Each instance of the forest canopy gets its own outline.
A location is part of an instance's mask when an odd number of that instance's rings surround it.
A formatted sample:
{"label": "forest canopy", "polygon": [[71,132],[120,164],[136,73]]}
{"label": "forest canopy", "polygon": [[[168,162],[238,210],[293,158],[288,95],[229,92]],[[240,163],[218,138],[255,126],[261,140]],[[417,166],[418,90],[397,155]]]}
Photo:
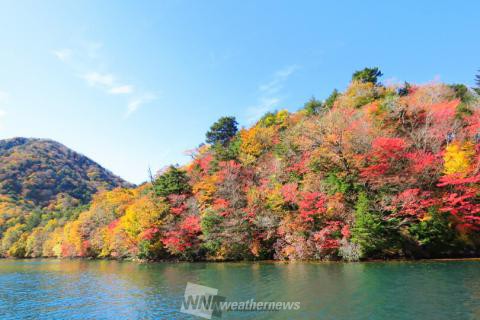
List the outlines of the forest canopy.
{"label": "forest canopy", "polygon": [[[96,193],[88,206],[78,206],[58,201],[52,206],[53,196],[43,196],[43,192],[62,186],[83,186],[82,182],[69,181],[77,175],[67,172],[57,181],[55,174],[45,170],[35,157],[35,151],[19,166],[16,154],[4,142],[1,146],[2,170],[0,210],[1,255],[15,257],[82,257],[159,260],[326,259],[353,261],[371,258],[416,258],[477,256],[480,252],[480,99],[476,89],[464,85],[437,83],[384,85],[378,81],[382,74],[378,68],[368,68],[354,72],[351,82],[344,92],[335,91],[323,101],[312,98],[296,113],[281,110],[268,113],[252,126],[239,130],[235,117],[221,117],[206,134],[206,144],[196,149],[189,165],[169,167],[140,187],[131,188],[97,170],[87,170],[88,182],[102,180],[106,188],[85,188],[69,193],[81,204],[86,204],[90,194]],[[12,167],[31,171],[23,180],[10,177]],[[39,179],[45,183],[37,187]]]}

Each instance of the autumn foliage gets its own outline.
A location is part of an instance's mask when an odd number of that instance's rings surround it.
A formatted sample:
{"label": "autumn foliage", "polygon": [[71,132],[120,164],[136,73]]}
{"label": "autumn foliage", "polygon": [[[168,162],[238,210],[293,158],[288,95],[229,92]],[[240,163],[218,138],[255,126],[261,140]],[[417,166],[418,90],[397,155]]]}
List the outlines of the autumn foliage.
{"label": "autumn foliage", "polygon": [[[363,258],[472,256],[480,254],[480,101],[473,91],[468,103],[462,102],[450,85],[435,83],[423,85],[385,86],[377,82],[379,71],[371,68],[372,75],[357,75],[344,94],[337,93],[326,103],[315,101],[315,112],[302,110],[292,114],[284,111],[269,113],[250,128],[230,130],[220,140],[191,152],[192,162],[183,167],[171,167],[140,187],[132,189],[119,188],[98,193],[88,207],[81,208],[68,216],[48,214],[48,209],[42,209],[38,220],[32,220],[34,206],[16,207],[9,197],[0,197],[0,225],[2,255],[9,256],[101,257],[157,260],[322,259],[358,260]],[[214,127],[216,135],[225,131],[220,122]]]}

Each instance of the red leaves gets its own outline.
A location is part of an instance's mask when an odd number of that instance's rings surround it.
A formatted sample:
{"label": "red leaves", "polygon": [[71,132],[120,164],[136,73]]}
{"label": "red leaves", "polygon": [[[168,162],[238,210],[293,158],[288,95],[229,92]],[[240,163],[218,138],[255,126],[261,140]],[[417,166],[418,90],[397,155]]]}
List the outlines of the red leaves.
{"label": "red leaves", "polygon": [[371,165],[361,170],[361,176],[367,180],[371,180],[380,177],[385,174],[386,174],[390,166],[386,163],[380,163],[375,165]]}
{"label": "red leaves", "polygon": [[200,218],[196,216],[187,216],[181,224],[180,227],[184,232],[185,233],[189,235],[193,235],[198,233],[201,231],[200,222]]}
{"label": "red leaves", "polygon": [[415,174],[419,174],[439,166],[441,157],[437,156],[432,153],[419,150],[406,154],[406,158],[410,160],[410,168],[411,172]]}
{"label": "red leaves", "polygon": [[480,110],[476,109],[473,114],[466,119],[466,121],[468,125],[466,129],[467,133],[471,136],[473,137],[477,134],[480,134]]}
{"label": "red leaves", "polygon": [[213,204],[213,208],[217,210],[223,210],[229,207],[229,201],[225,199],[219,198],[220,199],[215,199]]}
{"label": "red leaves", "polygon": [[433,112],[434,120],[435,122],[440,123],[451,120],[455,117],[457,107],[462,102],[458,99],[456,99],[449,101],[436,104],[430,106],[429,111]]}
{"label": "red leaves", "polygon": [[313,237],[317,247],[322,251],[327,250],[338,249],[340,246],[340,240],[339,238],[342,233],[343,229],[342,225],[343,223],[339,221],[331,221],[327,222],[326,226],[319,231],[315,233]]}
{"label": "red leaves", "polygon": [[308,165],[310,161],[310,154],[308,153],[304,153],[306,154],[303,154],[300,160],[300,161],[294,163],[287,167],[286,170],[288,172],[295,173],[301,175],[306,174],[309,170]]}
{"label": "red leaves", "polygon": [[341,234],[342,234],[344,238],[350,238],[351,234],[350,228],[347,224],[343,226],[341,230]]}
{"label": "red leaves", "polygon": [[401,138],[394,138],[380,137],[375,139],[372,143],[372,155],[376,158],[381,161],[394,160],[402,157],[404,151],[406,147],[405,141]]}
{"label": "red leaves", "polygon": [[433,195],[429,192],[422,191],[416,188],[414,189],[408,189],[399,194],[393,201],[392,205],[394,212],[396,209],[399,215],[408,216],[412,216],[422,220],[427,213],[429,208],[438,204],[438,200],[430,197]]}
{"label": "red leaves", "polygon": [[313,221],[313,217],[326,213],[326,196],[319,192],[304,192],[302,195],[302,199],[299,203],[299,212],[301,217],[306,221]]}
{"label": "red leaves", "polygon": [[285,201],[290,203],[294,203],[297,201],[298,195],[298,184],[296,183],[288,183],[284,185],[283,185],[281,189],[281,192],[283,197]]}
{"label": "red leaves", "polygon": [[211,166],[211,164],[214,158],[213,155],[209,154],[204,157],[197,160],[198,166],[206,173],[210,170]]}
{"label": "red leaves", "polygon": [[215,199],[213,204],[213,208],[219,212],[219,215],[224,216],[228,216],[232,211],[230,207],[230,203],[228,200],[221,198],[217,198],[219,199]]}
{"label": "red leaves", "polygon": [[378,137],[372,143],[372,149],[370,153],[364,156],[370,165],[361,169],[360,175],[367,180],[373,180],[380,179],[390,171],[394,165],[397,165],[398,161],[403,157],[405,157],[406,142],[400,138],[396,138]]}
{"label": "red leaves", "polygon": [[173,207],[169,210],[175,215],[181,215],[183,213],[187,210],[187,208],[186,204],[182,204],[176,207]]}
{"label": "red leaves", "polygon": [[182,214],[187,211],[188,207],[185,202],[188,196],[184,195],[179,195],[173,194],[168,196],[168,199],[171,206],[170,211],[172,213],[177,216]]}
{"label": "red leaves", "polygon": [[192,247],[199,241],[198,236],[201,231],[200,221],[199,217],[195,216],[187,216],[179,225],[179,230],[174,230],[167,232],[166,237],[161,241],[169,251],[174,254],[179,254]]}
{"label": "red leaves", "polygon": [[480,217],[478,216],[480,213],[480,204],[478,200],[478,196],[474,190],[467,190],[462,193],[464,194],[456,193],[447,193],[442,197],[443,205],[440,209],[441,212],[447,212],[451,214],[457,218],[458,222],[457,228],[464,230],[462,231],[476,230],[480,230]]}
{"label": "red leaves", "polygon": [[229,160],[231,161],[224,161],[220,162],[218,166],[219,166],[220,169],[217,175],[220,181],[223,181],[229,177],[234,176],[240,176],[242,172],[242,165],[237,162],[233,160]]}
{"label": "red leaves", "polygon": [[189,167],[189,171],[196,170],[197,172],[198,170],[201,175],[207,175],[212,167],[212,163],[214,159],[213,155],[209,153],[200,157],[195,159]]}
{"label": "red leaves", "polygon": [[167,234],[166,238],[162,239],[162,242],[166,248],[167,247],[173,254],[184,252],[187,248],[187,244],[184,243],[182,239],[182,233],[179,231],[169,231]]}
{"label": "red leaves", "polygon": [[480,174],[475,176],[464,178],[460,175],[452,175],[444,176],[440,178],[440,182],[436,185],[440,187],[451,186],[455,186],[469,184],[475,183],[479,183],[480,181]]}
{"label": "red leaves", "polygon": [[460,99],[456,99],[451,101],[443,102],[426,107],[425,110],[427,115],[426,118],[426,122],[430,123],[429,128],[427,133],[431,139],[438,139],[443,140],[448,134],[452,132],[454,125],[457,107],[460,103]]}
{"label": "red leaves", "polygon": [[457,221],[457,229],[467,232],[471,230],[480,230],[480,201],[479,190],[477,185],[480,181],[480,175],[464,178],[457,175],[450,175],[441,178],[438,187],[448,187],[450,190],[444,193],[442,197],[442,206],[440,209],[441,212],[447,212],[453,215]]}
{"label": "red leaves", "polygon": [[117,227],[119,223],[119,219],[117,219],[113,221],[108,225],[108,230],[111,231],[112,231]]}
{"label": "red leaves", "polygon": [[142,239],[147,240],[151,240],[158,234],[159,230],[158,228],[154,227],[147,229],[142,232],[141,237]]}

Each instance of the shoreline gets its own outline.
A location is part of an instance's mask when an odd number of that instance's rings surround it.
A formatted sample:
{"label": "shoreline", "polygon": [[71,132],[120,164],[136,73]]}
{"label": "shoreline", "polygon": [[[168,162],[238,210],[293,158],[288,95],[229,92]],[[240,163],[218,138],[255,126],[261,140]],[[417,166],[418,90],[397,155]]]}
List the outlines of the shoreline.
{"label": "shoreline", "polygon": [[379,259],[369,259],[357,261],[329,260],[197,260],[193,261],[181,260],[150,260],[128,259],[117,259],[95,258],[72,257],[68,258],[46,257],[24,258],[4,257],[0,257],[0,261],[31,260],[43,260],[76,261],[104,261],[131,262],[141,264],[172,263],[170,264],[190,263],[194,264],[199,263],[207,263],[211,264],[226,263],[254,263],[277,264],[290,264],[303,263],[326,264],[346,264],[369,263],[409,262],[439,262],[480,261],[480,257],[443,258],[433,258],[411,259],[401,258]]}

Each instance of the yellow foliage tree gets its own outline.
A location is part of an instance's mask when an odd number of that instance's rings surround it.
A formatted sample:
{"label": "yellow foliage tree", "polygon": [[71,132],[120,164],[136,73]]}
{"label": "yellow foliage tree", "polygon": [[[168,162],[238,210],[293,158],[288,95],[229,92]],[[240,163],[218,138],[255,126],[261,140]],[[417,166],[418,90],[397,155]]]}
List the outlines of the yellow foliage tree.
{"label": "yellow foliage tree", "polygon": [[50,233],[47,239],[44,244],[43,249],[43,251],[42,255],[46,257],[62,257],[62,251],[63,233],[63,229],[62,227],[58,227],[51,233]]}
{"label": "yellow foliage tree", "polygon": [[84,256],[83,243],[81,232],[81,220],[75,220],[75,221],[67,223],[64,228],[64,232],[63,236],[62,247],[63,249],[62,256],[75,257],[80,256]]}
{"label": "yellow foliage tree", "polygon": [[275,127],[265,127],[255,126],[247,130],[243,129],[240,133],[241,140],[240,151],[240,155],[239,157],[242,162],[247,165],[254,163],[257,158],[270,146],[273,144],[273,139],[275,135]]}
{"label": "yellow foliage tree", "polygon": [[1,244],[1,253],[4,254],[9,254],[9,250],[21,237],[25,230],[25,224],[17,224],[7,229],[3,235],[2,241]]}
{"label": "yellow foliage tree", "polygon": [[272,126],[277,126],[281,128],[285,128],[287,126],[288,122],[289,114],[288,110],[281,110],[275,113],[269,113],[263,117],[261,121],[260,119],[260,124],[263,126],[267,127]]}
{"label": "yellow foliage tree", "polygon": [[201,208],[205,208],[207,206],[212,202],[214,195],[217,190],[216,184],[219,178],[215,175],[211,175],[207,177],[194,184],[192,190]]}
{"label": "yellow foliage tree", "polygon": [[343,95],[339,97],[337,101],[339,106],[349,108],[358,108],[369,103],[374,101],[375,99],[384,94],[385,89],[381,87],[377,86],[374,83],[368,82],[353,81],[350,85],[346,91]]}
{"label": "yellow foliage tree", "polygon": [[444,172],[446,175],[455,174],[467,175],[471,164],[471,160],[475,153],[474,144],[470,142],[466,142],[462,144],[458,143],[453,143],[447,146],[445,151],[444,158]]}
{"label": "yellow foliage tree", "polygon": [[120,220],[120,228],[124,231],[131,242],[135,244],[141,241],[142,232],[149,228],[160,227],[163,222],[163,218],[166,213],[168,213],[168,205],[163,202],[154,202],[149,195],[144,195],[128,207],[124,216]]}

